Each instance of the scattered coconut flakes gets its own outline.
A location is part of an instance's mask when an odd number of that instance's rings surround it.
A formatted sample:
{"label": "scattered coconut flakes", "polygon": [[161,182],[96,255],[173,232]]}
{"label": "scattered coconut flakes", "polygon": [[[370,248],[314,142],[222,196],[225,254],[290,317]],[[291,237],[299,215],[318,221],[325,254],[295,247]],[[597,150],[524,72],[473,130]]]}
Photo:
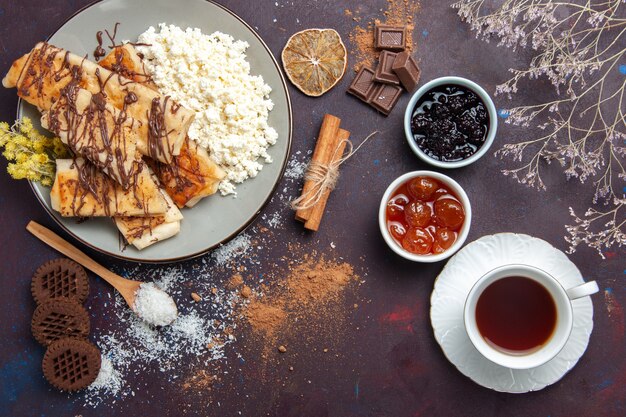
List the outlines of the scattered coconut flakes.
{"label": "scattered coconut flakes", "polygon": [[[209,278],[212,267],[206,261],[194,266],[193,274],[186,273],[182,266],[169,266],[152,268],[138,267],[120,274],[142,280],[159,277],[153,282],[159,287],[169,292],[179,305],[179,316],[171,326],[157,328],[149,325],[130,310],[121,296],[116,292],[109,308],[113,318],[95,332],[95,342],[102,352],[102,370],[97,379],[76,399],[86,405],[94,408],[103,403],[115,402],[134,395],[134,388],[126,382],[127,376],[143,372],[154,372],[154,368],[165,374],[168,381],[173,381],[185,375],[195,367],[207,366],[210,361],[224,360],[225,346],[236,341],[230,330],[237,329],[235,307],[243,302],[236,289],[227,291],[225,283]],[[211,303],[195,303],[190,300],[185,284],[192,281],[196,290],[207,293],[216,288],[215,294],[211,298]],[[229,260],[224,256],[224,263]]]}
{"label": "scattered coconut flakes", "polygon": [[228,261],[232,260],[236,257],[245,255],[251,248],[251,239],[249,235],[242,233],[231,241],[221,246],[212,252],[211,257],[215,259],[217,266],[224,266]]}
{"label": "scattered coconut flakes", "polygon": [[186,353],[192,353],[196,351],[205,349],[207,345],[213,342],[214,337],[210,334],[205,333],[203,330],[209,328],[215,328],[214,320],[201,318],[195,311],[176,320],[168,330],[171,334],[172,340],[178,340],[180,344],[180,350]]}
{"label": "scattered coconut flakes", "polygon": [[286,169],[284,175],[286,178],[293,179],[298,179],[303,178],[308,164],[295,158],[289,159],[289,161]]}
{"label": "scattered coconut flakes", "polygon": [[295,153],[288,162],[283,178],[283,187],[281,191],[276,193],[272,198],[272,200],[277,199],[283,202],[288,203],[299,195],[303,184],[302,181],[305,175],[307,168],[312,156],[312,150],[306,151],[308,152],[296,151]]}
{"label": "scattered coconut flakes", "polygon": [[96,379],[87,389],[88,396],[93,393],[100,392],[105,393],[111,396],[116,396],[122,388],[123,379],[121,374],[114,368],[110,359],[105,356],[102,356],[101,361],[101,367],[98,375]]}
{"label": "scattered coconut flakes", "polygon": [[262,218],[267,226],[274,229],[279,228],[282,226],[282,217],[280,212],[275,212],[274,214],[268,215],[264,214]]}

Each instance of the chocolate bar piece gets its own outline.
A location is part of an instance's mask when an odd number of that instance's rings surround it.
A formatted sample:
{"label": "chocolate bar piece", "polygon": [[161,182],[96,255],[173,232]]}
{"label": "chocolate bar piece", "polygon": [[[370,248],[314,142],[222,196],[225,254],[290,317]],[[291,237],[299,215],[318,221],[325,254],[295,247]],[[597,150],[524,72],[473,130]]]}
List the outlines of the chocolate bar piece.
{"label": "chocolate bar piece", "polygon": [[376,109],[382,113],[387,116],[392,110],[396,104],[403,90],[400,86],[393,85],[387,84],[379,84],[369,104]]}
{"label": "chocolate bar piece", "polygon": [[420,70],[414,58],[406,51],[398,53],[392,66],[392,70],[398,77],[400,81],[407,91],[412,92],[418,83],[420,78]]}
{"label": "chocolate bar piece", "polygon": [[375,30],[375,38],[374,45],[376,49],[383,49],[395,51],[404,51],[406,44],[405,27],[392,26],[388,25],[376,25]]}
{"label": "chocolate bar piece", "polygon": [[349,93],[357,97],[363,101],[369,103],[375,91],[376,84],[377,84],[374,80],[374,71],[364,65],[359,71],[352,82],[347,91]]}
{"label": "chocolate bar piece", "polygon": [[397,75],[392,71],[392,67],[397,54],[397,53],[385,50],[380,53],[378,68],[377,66],[374,77],[374,80],[381,83],[399,85],[400,81]]}

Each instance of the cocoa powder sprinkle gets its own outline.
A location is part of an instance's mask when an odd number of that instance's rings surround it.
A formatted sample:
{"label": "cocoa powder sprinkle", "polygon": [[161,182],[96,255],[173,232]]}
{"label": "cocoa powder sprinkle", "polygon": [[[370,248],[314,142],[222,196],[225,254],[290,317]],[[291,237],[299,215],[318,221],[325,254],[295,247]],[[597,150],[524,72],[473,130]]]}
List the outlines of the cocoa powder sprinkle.
{"label": "cocoa powder sprinkle", "polygon": [[250,298],[252,292],[249,286],[243,286],[243,287],[240,292],[241,296],[244,298]]}
{"label": "cocoa powder sprinkle", "polygon": [[232,276],[228,283],[228,289],[232,289],[240,287],[243,283],[243,278],[241,274],[237,273]]}
{"label": "cocoa powder sprinkle", "polygon": [[[371,19],[364,25],[359,25],[355,26],[349,35],[349,39],[353,47],[350,51],[354,58],[355,63],[353,68],[355,72],[365,65],[373,69],[378,58],[379,52],[374,49],[374,29],[376,24],[383,24],[397,26],[405,26],[407,39],[406,46],[409,51],[415,50],[415,44],[413,38],[413,33],[415,29],[414,18],[419,10],[420,6],[419,2],[415,1],[401,0],[387,0],[387,7],[382,11],[382,19]],[[358,15],[359,11],[353,11],[346,9],[343,14],[350,18],[359,23],[361,19]]]}
{"label": "cocoa powder sprinkle", "polygon": [[280,306],[269,304],[260,300],[252,300],[249,305],[246,312],[246,317],[253,328],[262,332],[268,335],[273,335],[277,329],[284,321],[286,317],[286,313]]}
{"label": "cocoa powder sprinkle", "polygon": [[259,298],[255,296],[251,298],[245,314],[248,321],[254,330],[260,331],[270,338],[275,337],[277,332],[285,327],[290,314],[297,316],[318,314],[324,305],[337,302],[342,291],[356,276],[351,265],[347,263],[339,263],[322,259],[316,260],[305,257],[304,261],[300,264],[292,265],[284,280],[284,288],[276,288],[265,297]]}

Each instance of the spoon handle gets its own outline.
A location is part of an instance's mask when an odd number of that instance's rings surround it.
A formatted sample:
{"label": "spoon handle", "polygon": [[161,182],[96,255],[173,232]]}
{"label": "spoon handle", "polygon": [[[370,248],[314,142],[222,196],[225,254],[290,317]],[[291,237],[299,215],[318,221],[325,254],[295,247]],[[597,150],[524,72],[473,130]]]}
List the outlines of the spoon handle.
{"label": "spoon handle", "polygon": [[118,284],[128,280],[110,271],[92,259],[80,250],[65,240],[49,229],[31,220],[25,228],[36,237],[53,248],[90,270],[105,280],[114,287],[118,289]]}

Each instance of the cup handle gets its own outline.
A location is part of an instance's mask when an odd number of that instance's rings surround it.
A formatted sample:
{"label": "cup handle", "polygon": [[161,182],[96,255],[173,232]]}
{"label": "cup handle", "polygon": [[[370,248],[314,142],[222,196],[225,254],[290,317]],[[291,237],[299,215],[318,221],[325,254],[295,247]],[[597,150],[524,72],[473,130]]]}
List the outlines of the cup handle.
{"label": "cup handle", "polygon": [[572,300],[591,295],[596,293],[600,290],[596,282],[597,281],[590,281],[574,287],[567,289],[566,292],[569,298]]}

